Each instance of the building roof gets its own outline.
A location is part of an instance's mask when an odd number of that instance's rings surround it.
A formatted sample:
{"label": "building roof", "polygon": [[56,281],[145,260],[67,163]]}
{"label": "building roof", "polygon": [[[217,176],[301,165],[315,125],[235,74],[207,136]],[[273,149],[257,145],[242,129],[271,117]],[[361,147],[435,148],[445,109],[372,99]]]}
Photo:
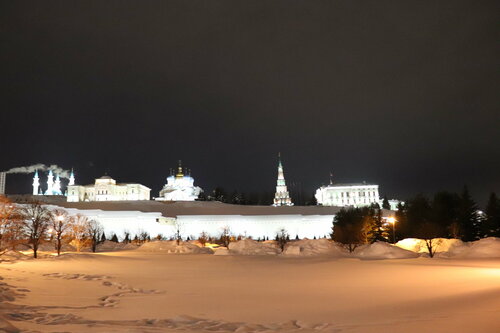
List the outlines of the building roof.
{"label": "building roof", "polygon": [[330,184],[322,186],[323,187],[339,187],[356,186],[379,186],[376,184],[363,182],[360,182],[356,183],[338,183]]}
{"label": "building roof", "polygon": [[342,208],[327,206],[278,206],[280,207],[266,206],[236,205],[223,203],[215,201],[156,201],[152,200],[134,201],[105,201],[83,202],[69,202],[59,199],[52,199],[51,197],[37,196],[36,198],[46,203],[60,206],[64,208],[89,209],[98,209],[106,211],[128,211],[159,212],[166,217],[175,217],[183,215],[238,215],[251,216],[274,215],[334,215]]}

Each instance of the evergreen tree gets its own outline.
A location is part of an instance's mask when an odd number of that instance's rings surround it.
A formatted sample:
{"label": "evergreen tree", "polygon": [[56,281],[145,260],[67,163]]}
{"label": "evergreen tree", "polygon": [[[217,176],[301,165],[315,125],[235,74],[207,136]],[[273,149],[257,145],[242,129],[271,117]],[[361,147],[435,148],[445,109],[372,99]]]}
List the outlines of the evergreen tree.
{"label": "evergreen tree", "polygon": [[334,217],[331,238],[336,242],[340,243],[352,253],[359,245],[366,243],[366,237],[364,219],[368,214],[369,209],[365,208],[352,208],[346,209],[342,208]]}
{"label": "evergreen tree", "polygon": [[481,237],[500,237],[500,200],[495,193],[491,193],[485,210],[485,217],[481,225]]}
{"label": "evergreen tree", "polygon": [[220,187],[216,187],[213,191],[212,199],[216,201],[218,201],[226,203],[228,202],[228,196],[224,189]]}
{"label": "evergreen tree", "polygon": [[460,202],[460,197],[456,194],[448,192],[439,192],[434,195],[433,200],[431,206],[431,214],[430,218],[432,222],[440,226],[444,230],[448,232],[444,235],[448,237],[459,238],[460,236],[460,227],[458,221],[458,214]]}
{"label": "evergreen tree", "polygon": [[103,231],[101,236],[100,239],[100,243],[102,243],[106,241],[106,239],[105,232]]}
{"label": "evergreen tree", "polygon": [[119,242],[118,238],[116,234],[113,234],[113,235],[110,240],[111,241],[117,243]]}
{"label": "evergreen tree", "polygon": [[126,231],[124,233],[124,238],[123,243],[126,243],[124,244],[130,243],[131,239],[130,241],[130,233]]}
{"label": "evergreen tree", "polygon": [[405,206],[406,220],[406,235],[404,235],[404,238],[411,237],[416,237],[415,234],[418,230],[420,226],[426,223],[430,223],[432,219],[431,216],[431,206],[428,199],[424,195],[419,194],[408,201]]}
{"label": "evergreen tree", "polygon": [[411,232],[410,227],[407,221],[406,205],[404,205],[400,202],[397,207],[397,211],[395,213],[395,218],[397,225],[395,229],[395,236],[396,240],[398,239],[402,239],[410,237]]}
{"label": "evergreen tree", "polygon": [[382,204],[382,208],[385,209],[389,210],[390,208],[390,206],[387,196],[384,196],[383,202]]}
{"label": "evergreen tree", "polygon": [[378,241],[382,241],[387,242],[388,240],[388,234],[386,229],[384,228],[381,209],[376,210],[370,209],[367,214],[364,218],[364,226],[367,237],[367,241],[371,243]]}
{"label": "evergreen tree", "polygon": [[457,220],[459,228],[459,231],[462,241],[473,241],[477,239],[479,234],[478,229],[478,222],[477,205],[473,200],[466,186],[465,186],[460,197]]}

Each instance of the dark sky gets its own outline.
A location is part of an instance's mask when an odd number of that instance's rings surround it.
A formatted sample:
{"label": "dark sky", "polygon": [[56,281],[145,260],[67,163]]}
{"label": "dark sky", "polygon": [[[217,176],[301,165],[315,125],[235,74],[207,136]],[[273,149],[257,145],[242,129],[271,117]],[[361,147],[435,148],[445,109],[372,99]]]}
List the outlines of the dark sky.
{"label": "dark sky", "polygon": [[[328,181],[330,170],[338,182],[365,181],[377,183],[388,197],[404,198],[419,192],[429,193],[443,189],[458,191],[467,183],[478,202],[484,202],[490,191],[500,192],[499,30],[498,25],[499,1],[212,1],[0,1],[0,149],[0,169],[37,163],[56,164],[76,170],[78,183],[89,183],[106,172],[121,182],[139,182],[151,187],[155,196],[179,158],[191,169],[196,183],[208,191],[217,185],[242,191],[274,191],[277,153],[282,152],[287,182],[298,182],[312,195],[315,188]],[[29,192],[31,177],[16,175],[7,178],[9,192]]]}

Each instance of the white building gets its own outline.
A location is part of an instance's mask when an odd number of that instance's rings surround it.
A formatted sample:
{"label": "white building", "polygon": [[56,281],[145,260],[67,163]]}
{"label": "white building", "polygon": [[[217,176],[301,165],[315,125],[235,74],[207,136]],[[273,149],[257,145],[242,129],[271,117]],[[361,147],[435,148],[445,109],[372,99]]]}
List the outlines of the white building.
{"label": "white building", "polygon": [[283,167],[281,161],[280,156],[279,154],[278,167],[278,174],[277,183],[274,201],[273,206],[292,206],[293,204],[289,195],[285,181]]}
{"label": "white building", "polygon": [[159,193],[159,197],[155,198],[155,200],[162,201],[193,201],[197,199],[202,191],[200,187],[194,185],[194,178],[189,175],[189,170],[185,176],[180,160],[179,162],[177,174],[173,175],[172,173],[167,179],[167,183]]}
{"label": "white building", "polygon": [[318,205],[344,207],[350,206],[357,207],[370,206],[371,204],[380,203],[379,190],[379,186],[374,184],[358,183],[354,183],[350,184],[331,184],[321,187],[316,191],[315,195]]}
{"label": "white building", "polygon": [[[119,183],[117,184],[115,180],[108,176],[105,176],[95,179],[95,184],[82,186],[83,185],[68,185],[67,196],[67,202],[92,201],[125,201],[148,200],[150,199],[150,188],[140,184],[134,183]],[[73,183],[74,181],[74,175],[73,177]]]}

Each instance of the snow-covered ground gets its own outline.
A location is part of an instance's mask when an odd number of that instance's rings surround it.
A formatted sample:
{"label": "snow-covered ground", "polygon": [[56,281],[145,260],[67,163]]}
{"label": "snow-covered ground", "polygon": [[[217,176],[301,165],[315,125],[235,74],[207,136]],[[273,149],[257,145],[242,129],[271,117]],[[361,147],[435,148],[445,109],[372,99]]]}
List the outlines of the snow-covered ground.
{"label": "snow-covered ground", "polygon": [[[224,256],[205,254],[174,254],[194,251],[191,243],[178,247],[170,242],[144,244],[140,249],[97,253],[67,253],[58,258],[50,256],[44,259],[11,261],[0,264],[0,331],[13,332],[17,330],[47,332],[326,332],[500,332],[500,258],[478,258],[487,254],[494,257],[498,239],[487,239],[470,244],[460,244],[461,250],[455,257],[415,258],[415,253],[386,244],[375,244],[358,248],[352,256],[336,245],[323,240],[293,242],[281,256],[272,251],[272,242],[263,244],[265,255],[249,255],[258,245],[250,241],[231,245]],[[410,259],[368,260],[388,257]]]}

